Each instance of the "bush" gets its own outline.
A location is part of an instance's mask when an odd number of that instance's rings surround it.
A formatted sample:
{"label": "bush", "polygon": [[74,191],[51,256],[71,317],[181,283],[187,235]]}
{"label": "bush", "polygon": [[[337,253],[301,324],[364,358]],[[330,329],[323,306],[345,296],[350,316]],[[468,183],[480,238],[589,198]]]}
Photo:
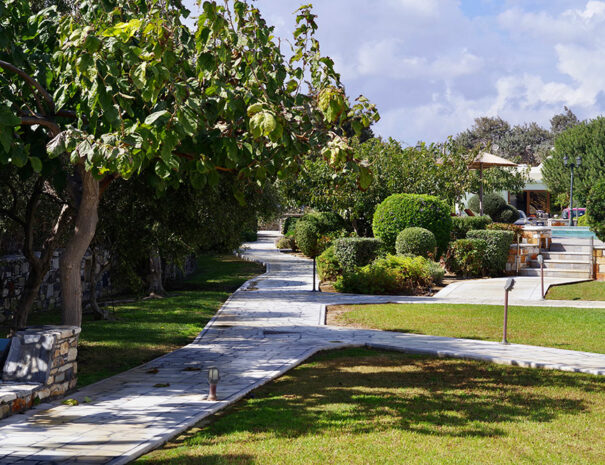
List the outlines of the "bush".
{"label": "bush", "polygon": [[475,230],[486,229],[487,226],[492,223],[491,217],[487,215],[481,216],[460,216],[452,217],[452,239],[454,240],[466,238],[466,233],[471,230]]}
{"label": "bush", "polygon": [[251,230],[252,229],[248,229],[242,232],[242,241],[245,242],[253,242],[257,241],[258,238],[257,231]]}
{"label": "bush", "polygon": [[334,255],[343,269],[351,270],[357,267],[364,266],[374,260],[380,253],[383,244],[381,240],[376,238],[361,238],[354,237],[350,238],[342,238],[334,241]]}
{"label": "bush", "polygon": [[[483,213],[490,216],[492,219],[496,220],[499,216],[502,210],[504,210],[507,204],[505,200],[499,194],[493,192],[483,194]],[[468,200],[467,207],[474,212],[479,213],[480,211],[479,195],[474,195]]]}
{"label": "bush", "polygon": [[293,238],[289,237],[280,237],[276,242],[276,247],[279,249],[291,249],[292,247]]}
{"label": "bush", "polygon": [[306,221],[298,221],[295,230],[295,239],[298,247],[304,255],[312,258],[317,256],[322,252],[320,242],[319,244],[320,234],[318,228],[314,222]]}
{"label": "bush", "polygon": [[509,224],[513,223],[519,219],[520,215],[519,211],[515,207],[511,205],[506,205],[504,209],[500,213],[496,220],[501,223],[509,223]]}
{"label": "bush", "polygon": [[585,215],[580,216],[577,221],[577,226],[588,226],[590,225],[589,216],[588,214],[583,214]]}
{"label": "bush", "polygon": [[467,233],[467,238],[472,239],[482,239],[486,241],[487,247],[484,256],[484,271],[491,276],[498,276],[504,274],[509,254],[510,246],[513,243],[514,233],[510,231],[492,230],[472,230]]}
{"label": "bush", "polygon": [[334,281],[342,274],[342,268],[334,252],[334,246],[329,246],[317,259],[317,265],[318,275],[321,281]]}
{"label": "bush", "polygon": [[421,293],[434,282],[435,278],[440,279],[434,263],[426,258],[418,256],[415,257],[388,255],[383,258],[379,258],[370,264],[352,271],[344,271],[342,276],[338,278],[334,286],[337,291],[342,292],[366,294],[416,294]]}
{"label": "bush", "polygon": [[326,234],[342,230],[346,228],[346,222],[341,216],[333,212],[312,212],[304,215],[300,220],[314,223],[317,227],[320,234]]}
{"label": "bush", "polygon": [[296,223],[299,221],[300,217],[287,217],[284,221],[282,227],[282,234],[287,235],[288,233],[293,234],[294,234]]}
{"label": "bush", "polygon": [[523,227],[519,225],[510,224],[506,223],[493,223],[488,225],[486,229],[491,230],[498,230],[511,231],[514,235],[513,240],[516,244],[517,240],[521,241],[523,228]]}
{"label": "bush", "polygon": [[417,255],[425,257],[432,257],[435,255],[436,243],[435,237],[433,233],[425,228],[415,227],[406,228],[397,235],[396,246],[395,246],[397,254],[408,254]]}
{"label": "bush", "polygon": [[586,206],[589,217],[587,221],[592,231],[594,231],[597,236],[600,240],[605,241],[605,179],[601,179],[592,187],[587,197],[587,202]]}
{"label": "bush", "polygon": [[484,258],[487,248],[487,242],[482,239],[460,239],[451,243],[446,255],[445,262],[445,266],[448,271],[464,277],[479,277],[483,275],[484,263]]}
{"label": "bush", "polygon": [[428,195],[406,194],[393,194],[383,201],[376,209],[373,219],[373,227],[374,235],[382,239],[387,250],[394,251],[396,239],[399,232],[409,227],[421,227],[427,229],[433,233],[437,243],[439,257],[446,249],[449,241],[452,224],[449,206],[437,197]]}

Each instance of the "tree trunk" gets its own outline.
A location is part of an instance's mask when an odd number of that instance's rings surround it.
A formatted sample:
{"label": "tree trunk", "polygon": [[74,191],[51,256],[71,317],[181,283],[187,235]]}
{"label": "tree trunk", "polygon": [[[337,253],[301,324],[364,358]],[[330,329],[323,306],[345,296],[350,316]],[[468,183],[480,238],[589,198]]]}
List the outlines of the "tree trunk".
{"label": "tree trunk", "polygon": [[90,172],[85,171],[83,167],[78,167],[82,181],[82,194],[74,224],[73,234],[69,239],[61,258],[60,271],[63,305],[63,325],[81,326],[82,316],[82,296],[81,265],[84,255],[94,236],[98,219],[98,207],[100,195],[99,181],[95,180]]}
{"label": "tree trunk", "polygon": [[101,319],[105,320],[109,319],[109,311],[107,307],[103,308],[99,307],[97,300],[96,288],[99,279],[108,269],[110,265],[110,261],[100,267],[100,270],[97,274],[96,268],[98,260],[97,259],[97,252],[94,247],[91,250],[92,257],[89,277],[90,293],[90,304],[96,319]]}
{"label": "tree trunk", "polygon": [[150,272],[147,278],[149,286],[149,291],[150,295],[154,294],[159,296],[165,295],[165,290],[163,286],[162,273],[162,265],[161,258],[159,252],[155,251],[151,253],[149,258]]}
{"label": "tree trunk", "polygon": [[40,201],[44,180],[39,178],[29,199],[26,208],[25,219],[22,224],[24,231],[24,241],[22,252],[29,264],[29,272],[11,324],[11,333],[26,327],[28,318],[39,292],[40,287],[46,274],[49,270],[52,257],[69,223],[69,209],[67,205],[63,205],[55,224],[42,246],[39,258],[34,252],[34,241],[35,217]]}

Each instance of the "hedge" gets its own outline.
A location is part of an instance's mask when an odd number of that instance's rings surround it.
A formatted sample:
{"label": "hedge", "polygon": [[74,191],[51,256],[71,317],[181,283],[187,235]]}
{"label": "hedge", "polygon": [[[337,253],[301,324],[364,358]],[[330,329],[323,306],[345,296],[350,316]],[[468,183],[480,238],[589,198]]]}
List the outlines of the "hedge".
{"label": "hedge", "polygon": [[361,238],[353,237],[351,238],[342,238],[334,241],[334,254],[343,269],[351,270],[356,267],[365,266],[376,258],[379,254],[382,248],[383,244],[381,240],[376,238]]}
{"label": "hedge", "polygon": [[452,217],[452,233],[451,235],[453,240],[462,239],[466,238],[467,231],[486,229],[488,225],[492,223],[492,218],[488,215],[483,215],[481,216],[458,216]]}
{"label": "hedge", "polygon": [[[494,220],[499,217],[501,211],[506,207],[507,203],[502,196],[493,192],[483,194],[483,213],[490,216]],[[480,211],[480,207],[479,196],[475,194],[469,200],[467,204],[468,208],[474,212],[479,213]]]}
{"label": "hedge", "polygon": [[317,256],[322,252],[319,240],[320,234],[318,228],[314,222],[306,221],[298,221],[295,230],[295,239],[298,247],[304,255],[312,258]]}
{"label": "hedge", "polygon": [[521,241],[523,230],[523,226],[506,223],[492,223],[487,226],[486,229],[491,230],[499,230],[510,231],[514,233],[513,240],[514,242]]}
{"label": "hedge", "polygon": [[484,258],[487,248],[487,242],[482,239],[459,239],[451,243],[446,255],[445,262],[445,266],[448,271],[460,276],[467,277],[479,277],[483,275],[484,265]]}
{"label": "hedge", "polygon": [[512,224],[520,218],[520,213],[515,207],[511,205],[507,205],[500,213],[496,220],[498,222],[503,223],[507,223]]}
{"label": "hedge", "polygon": [[436,196],[412,194],[393,194],[385,199],[376,209],[373,219],[373,231],[375,236],[381,238],[389,251],[394,251],[396,239],[400,231],[409,227],[422,227],[432,232],[435,236],[438,248],[438,257],[446,250],[449,241],[452,224],[450,213],[450,207]]}
{"label": "hedge", "polygon": [[292,217],[287,217],[284,221],[282,227],[282,234],[286,235],[289,233],[293,234],[295,230],[296,223],[299,221],[300,217],[296,217],[290,216]]}
{"label": "hedge", "polygon": [[329,246],[317,259],[317,263],[318,275],[321,281],[335,281],[342,273],[342,268],[334,252],[334,246]]}
{"label": "hedge", "polygon": [[509,253],[510,247],[513,241],[514,233],[510,231],[492,230],[472,230],[467,233],[467,238],[472,239],[482,239],[486,241],[487,247],[484,256],[484,271],[491,276],[498,276],[504,274]]}
{"label": "hedge", "polygon": [[433,283],[442,279],[443,271],[437,264],[423,257],[417,256],[415,257],[388,255],[385,258],[380,258],[365,266],[352,271],[344,271],[342,276],[338,278],[334,286],[337,291],[341,292],[367,294],[415,294],[424,293]]}
{"label": "hedge", "polygon": [[597,236],[600,240],[605,241],[605,178],[596,182],[589,192],[586,205],[588,217],[588,222],[591,229]]}
{"label": "hedge", "polygon": [[301,217],[300,220],[314,223],[317,227],[320,234],[325,234],[346,229],[346,222],[341,216],[333,212],[310,212]]}
{"label": "hedge", "polygon": [[434,234],[425,228],[415,227],[405,229],[398,234],[396,241],[396,252],[401,255],[406,254],[418,255],[425,257],[435,257],[436,241]]}

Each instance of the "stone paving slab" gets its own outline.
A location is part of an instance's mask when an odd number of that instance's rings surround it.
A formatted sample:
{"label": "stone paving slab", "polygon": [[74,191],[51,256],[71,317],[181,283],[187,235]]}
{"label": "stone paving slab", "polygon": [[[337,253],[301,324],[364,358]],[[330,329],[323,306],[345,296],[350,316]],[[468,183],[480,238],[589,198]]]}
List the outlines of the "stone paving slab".
{"label": "stone paving slab", "polygon": [[[71,396],[81,402],[78,406],[65,406],[57,402],[40,405],[26,413],[0,421],[0,464],[124,464],[157,447],[199,421],[243,397],[252,390],[281,375],[321,350],[360,346],[490,361],[505,364],[575,371],[605,375],[605,355],[512,344],[504,345],[492,342],[324,326],[325,306],[340,303],[410,302],[414,303],[445,302],[449,299],[409,297],[343,295],[311,292],[311,261],[276,252],[272,244],[276,236],[264,233],[243,252],[246,258],[267,263],[269,271],[247,283],[229,299],[193,343],[144,365],[89,386]],[[207,402],[207,370],[208,366],[218,366],[222,379],[218,387],[219,402]],[[192,366],[200,371],[184,371]]]}

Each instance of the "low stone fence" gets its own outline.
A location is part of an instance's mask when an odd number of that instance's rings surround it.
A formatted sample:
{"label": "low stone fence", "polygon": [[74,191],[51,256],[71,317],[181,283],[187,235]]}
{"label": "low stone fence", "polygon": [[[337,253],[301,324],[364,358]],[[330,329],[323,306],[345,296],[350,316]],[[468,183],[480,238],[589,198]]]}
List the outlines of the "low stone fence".
{"label": "low stone fence", "polygon": [[515,275],[521,269],[529,267],[530,261],[536,259],[541,249],[549,250],[552,243],[551,229],[547,227],[528,227],[523,230],[519,244],[513,243],[510,248],[506,268],[506,273],[510,275]]}
{"label": "low stone fence", "polygon": [[80,328],[69,326],[43,326],[29,328],[19,332],[12,338],[7,358],[2,371],[2,382],[0,382],[0,419],[25,410],[41,401],[47,401],[61,397],[75,388],[77,381],[77,345]]}
{"label": "low stone fence", "polygon": [[601,246],[596,246],[593,250],[593,258],[594,270],[593,275],[597,281],[605,281],[605,247]]}

